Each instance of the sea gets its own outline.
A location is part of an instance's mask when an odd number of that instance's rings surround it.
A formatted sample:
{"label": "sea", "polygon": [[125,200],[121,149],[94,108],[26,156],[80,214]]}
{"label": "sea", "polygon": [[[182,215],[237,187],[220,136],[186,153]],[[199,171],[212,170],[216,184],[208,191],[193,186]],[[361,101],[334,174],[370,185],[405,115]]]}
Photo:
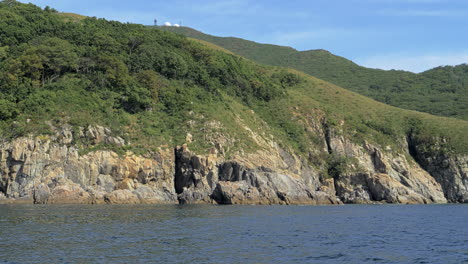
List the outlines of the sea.
{"label": "sea", "polygon": [[0,263],[444,263],[468,263],[468,205],[449,204],[445,205],[353,205],[331,206],[227,206],[205,205],[10,205],[0,205]]}

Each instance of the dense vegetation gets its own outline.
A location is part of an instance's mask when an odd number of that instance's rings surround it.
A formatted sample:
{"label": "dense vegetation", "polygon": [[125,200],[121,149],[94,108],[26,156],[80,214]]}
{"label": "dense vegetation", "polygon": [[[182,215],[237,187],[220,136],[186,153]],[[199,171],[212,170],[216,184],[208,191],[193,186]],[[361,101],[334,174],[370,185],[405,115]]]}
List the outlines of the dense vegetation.
{"label": "dense vegetation", "polygon": [[43,120],[65,118],[72,124],[81,126],[94,122],[101,122],[116,129],[130,125],[141,126],[136,130],[150,134],[167,135],[172,138],[175,131],[180,131],[189,111],[212,107],[221,103],[224,95],[233,97],[245,104],[255,104],[269,101],[283,94],[286,88],[299,81],[297,76],[280,69],[272,69],[258,66],[240,57],[214,51],[178,35],[134,24],[126,24],[98,19],[63,15],[50,8],[43,10],[31,4],[27,5],[12,1],[1,1],[0,9],[0,119],[4,121],[4,133],[18,135],[35,130],[33,123],[16,122],[15,130],[8,129],[14,119],[30,119],[41,125]]}
{"label": "dense vegetation", "polygon": [[428,115],[387,106],[302,73],[271,66],[262,66],[242,57],[224,52],[219,48],[190,40],[183,36],[155,28],[58,13],[52,8],[42,9],[31,4],[23,4],[10,0],[0,1],[0,131],[3,139],[30,134],[50,134],[51,127],[69,123],[75,128],[95,124],[107,126],[131,143],[122,150],[145,151],[164,145],[171,146],[185,142],[187,132],[192,133],[195,140],[190,147],[201,151],[209,149],[210,137],[219,136],[229,139],[231,151],[241,148],[246,151],[255,149],[256,145],[243,125],[260,135],[273,135],[279,143],[298,152],[307,153],[322,147],[323,142],[308,132],[307,121],[320,115],[327,124],[355,139],[390,146],[401,143],[409,133],[420,142],[443,142],[443,151],[467,152],[468,141],[464,133],[468,130],[468,122]]}
{"label": "dense vegetation", "polygon": [[227,38],[211,36],[189,28],[162,27],[163,29],[179,33],[190,37],[207,41],[250,59],[263,64],[287,67],[299,70],[311,75],[385,103],[402,108],[420,111],[438,115],[458,118],[468,120],[468,65],[464,64],[454,67],[449,66],[437,68],[418,74],[402,71],[387,71],[362,67],[344,58],[332,54],[324,50],[313,50],[300,52],[289,47],[261,44],[237,38]]}

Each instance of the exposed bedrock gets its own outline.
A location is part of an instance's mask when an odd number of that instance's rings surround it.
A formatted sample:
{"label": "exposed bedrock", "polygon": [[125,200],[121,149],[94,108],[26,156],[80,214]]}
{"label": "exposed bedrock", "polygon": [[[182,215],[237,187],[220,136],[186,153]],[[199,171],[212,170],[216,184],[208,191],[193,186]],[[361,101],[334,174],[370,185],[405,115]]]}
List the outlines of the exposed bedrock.
{"label": "exposed bedrock", "polygon": [[407,138],[408,148],[411,155],[420,165],[423,168],[434,177],[437,182],[441,185],[446,198],[450,202],[468,203],[468,156],[458,155],[450,155],[441,151],[441,147],[436,142],[430,146],[425,145],[413,138],[411,134]]}
{"label": "exposed bedrock", "polygon": [[[1,144],[0,153],[0,189],[7,198],[19,200],[29,199],[37,203],[155,203],[177,203],[176,195],[173,188],[174,162],[172,149],[161,150],[152,154],[152,157],[143,157],[130,153],[119,155],[111,151],[94,151],[84,155],[78,155],[78,149],[72,145],[46,138],[34,137],[16,139],[10,142]],[[93,134],[94,139],[101,137],[106,141],[105,135]],[[115,142],[121,144],[120,139]]]}
{"label": "exposed bedrock", "polygon": [[447,202],[442,187],[428,172],[424,170],[415,162],[407,159],[408,155],[390,151],[384,153],[379,147],[366,143],[362,147],[348,141],[342,137],[335,137],[330,140],[330,148],[333,153],[347,158],[353,161],[349,168],[338,175],[335,175],[335,186],[338,197],[345,203],[366,203],[375,202],[398,203],[443,203]]}
{"label": "exposed bedrock", "polygon": [[358,145],[328,129],[322,131],[317,124],[317,136],[323,139],[323,146],[315,152],[325,157],[338,157],[337,161],[311,165],[311,162],[271,141],[258,137],[254,138],[262,148],[252,153],[236,152],[226,159],[223,152],[214,149],[207,155],[198,155],[190,151],[186,145],[174,149],[167,147],[143,156],[131,153],[119,154],[106,150],[99,150],[80,155],[74,140],[81,139],[92,145],[102,143],[119,146],[127,144],[122,138],[113,137],[110,130],[95,125],[75,132],[65,126],[52,136],[24,137],[0,144],[0,203],[11,202],[32,202],[40,204],[64,203],[69,204],[123,203],[182,204],[212,203],[217,204],[329,204],[352,203],[427,203],[468,202],[467,187],[468,158],[464,156],[448,156],[444,154],[433,154],[413,140],[408,139],[408,144],[398,151],[367,143]]}
{"label": "exposed bedrock", "polygon": [[[225,161],[217,158],[216,154],[211,154],[204,156],[194,155],[184,146],[176,149],[176,164],[175,187],[180,203],[208,203],[231,204],[335,204],[339,203],[334,194],[320,190],[318,186],[311,185],[312,180],[306,181],[301,175],[281,173],[281,168],[269,168],[262,166],[255,167],[250,164],[243,164],[238,161],[232,160]],[[313,177],[318,179],[318,175],[308,174],[303,177]]]}

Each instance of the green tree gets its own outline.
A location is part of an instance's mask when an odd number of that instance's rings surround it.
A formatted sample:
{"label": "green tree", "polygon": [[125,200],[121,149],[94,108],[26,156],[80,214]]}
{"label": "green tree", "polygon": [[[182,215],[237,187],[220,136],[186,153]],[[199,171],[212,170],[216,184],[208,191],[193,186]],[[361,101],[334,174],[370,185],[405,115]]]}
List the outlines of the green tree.
{"label": "green tree", "polygon": [[26,54],[36,54],[40,57],[43,67],[42,79],[43,83],[52,81],[56,79],[66,72],[76,72],[78,68],[78,56],[75,51],[75,47],[65,40],[60,39],[55,37],[45,38],[39,40],[36,47],[34,47],[26,51]]}
{"label": "green tree", "polygon": [[178,54],[173,52],[168,52],[170,53],[165,54],[164,58],[163,63],[160,67],[160,72],[164,75],[169,78],[173,78],[175,79],[182,78],[187,74],[188,70],[188,66],[186,62],[183,57]]}
{"label": "green tree", "polygon": [[16,117],[17,113],[18,115],[18,111],[16,105],[16,104],[4,99],[0,99],[0,120],[7,120]]}
{"label": "green tree", "polygon": [[7,46],[3,46],[5,47],[0,47],[0,62],[7,58],[8,57],[9,47]]}
{"label": "green tree", "polygon": [[97,73],[96,76],[100,86],[103,87],[108,87],[114,90],[124,90],[127,85],[128,85],[130,76],[129,75],[127,66],[118,57],[112,56],[98,56],[96,66]]}
{"label": "green tree", "polygon": [[150,70],[146,70],[141,72],[136,75],[136,79],[140,85],[141,85],[150,91],[152,99],[155,100],[158,98],[159,90],[163,85],[163,83],[159,74],[154,71]]}

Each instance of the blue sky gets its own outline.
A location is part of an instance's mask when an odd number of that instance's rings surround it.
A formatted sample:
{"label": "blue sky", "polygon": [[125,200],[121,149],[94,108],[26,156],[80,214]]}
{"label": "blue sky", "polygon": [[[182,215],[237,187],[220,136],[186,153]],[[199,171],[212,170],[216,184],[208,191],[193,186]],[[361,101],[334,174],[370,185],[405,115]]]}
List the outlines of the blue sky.
{"label": "blue sky", "polygon": [[152,24],[155,17],[160,23],[168,21],[191,27],[212,35],[223,36],[235,36],[259,42],[290,46],[299,50],[318,49],[325,49],[367,67],[387,69],[401,69],[419,72],[441,65],[454,65],[468,62],[468,0],[256,0],[134,0],[130,1],[108,0],[31,0],[22,2],[30,2],[43,7],[47,5],[64,12],[71,12],[125,22]]}

